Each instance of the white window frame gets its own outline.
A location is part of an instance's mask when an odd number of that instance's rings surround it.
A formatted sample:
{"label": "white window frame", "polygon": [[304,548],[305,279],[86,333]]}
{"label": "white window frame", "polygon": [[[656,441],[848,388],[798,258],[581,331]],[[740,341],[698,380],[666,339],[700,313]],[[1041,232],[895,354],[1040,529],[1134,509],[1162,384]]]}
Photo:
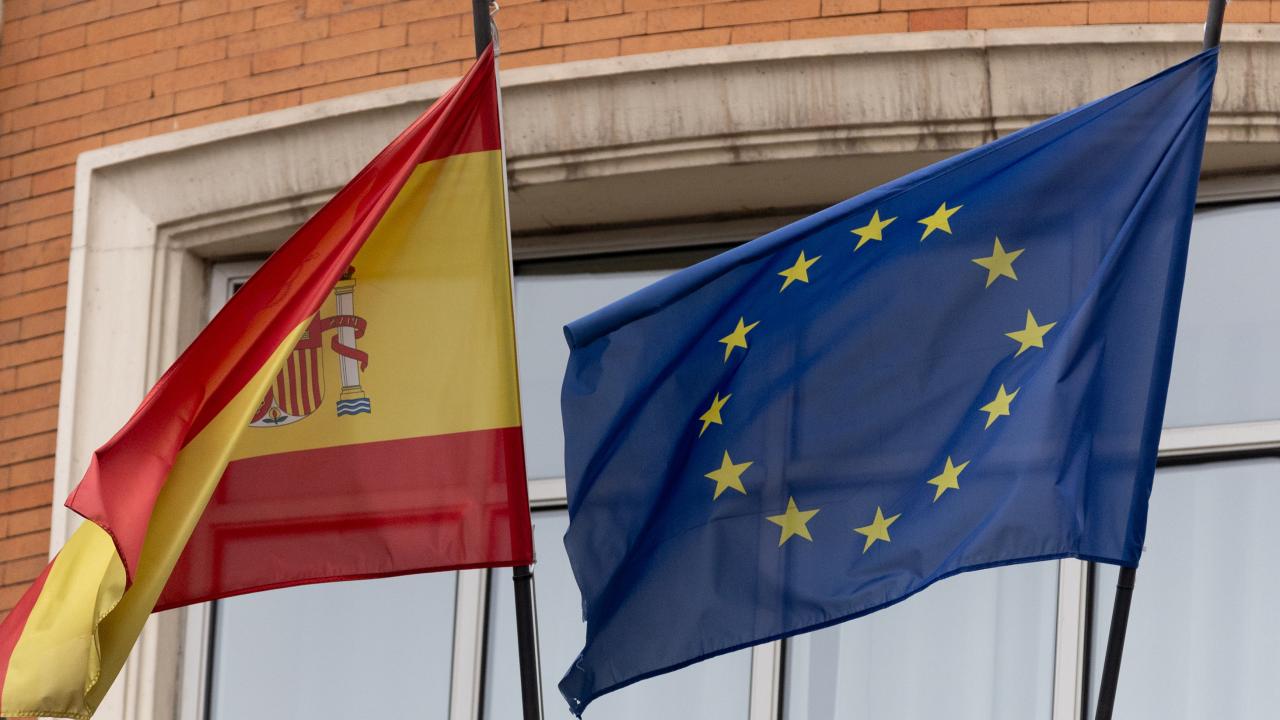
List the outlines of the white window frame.
{"label": "white window frame", "polygon": [[[180,692],[177,714],[181,720],[205,720],[210,701],[213,640],[213,603],[200,603],[183,608],[182,652],[179,680]],[[262,259],[215,263],[210,267],[209,296],[205,312],[205,321],[209,321],[223,307],[230,297],[262,264]]]}

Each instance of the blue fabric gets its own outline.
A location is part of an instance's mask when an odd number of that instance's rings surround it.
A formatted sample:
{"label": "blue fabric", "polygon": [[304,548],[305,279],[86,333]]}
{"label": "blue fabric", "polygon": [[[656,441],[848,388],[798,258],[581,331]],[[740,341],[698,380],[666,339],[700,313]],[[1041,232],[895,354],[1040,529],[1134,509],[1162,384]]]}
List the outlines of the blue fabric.
{"label": "blue fabric", "polygon": [[[587,643],[559,686],[575,714],[601,694],[711,656],[854,618],[903,599],[948,575],[997,565],[1069,557],[1135,566],[1142,546],[1217,54],[1213,49],[1123,91],[863,194],[683,271],[565,327],[571,353],[562,393],[570,524],[564,540],[583,599]],[[997,236],[1006,253],[1022,250],[1007,277],[973,261],[994,256]],[[818,510],[791,538],[770,517],[783,516],[792,499],[798,512]],[[861,229],[877,214],[895,220],[856,250]],[[710,479],[728,452],[742,488]],[[721,342],[740,321],[759,324],[744,334],[746,348]],[[1043,348],[1007,336],[1026,329],[1030,310]],[[1003,387],[1012,398],[1007,416],[985,411]],[[817,261],[782,290],[800,252]],[[944,204],[957,210],[931,232],[923,222]],[[930,484],[946,467],[966,465],[953,480]],[[699,419],[725,396],[718,423]],[[870,541],[878,509],[887,539]]]}

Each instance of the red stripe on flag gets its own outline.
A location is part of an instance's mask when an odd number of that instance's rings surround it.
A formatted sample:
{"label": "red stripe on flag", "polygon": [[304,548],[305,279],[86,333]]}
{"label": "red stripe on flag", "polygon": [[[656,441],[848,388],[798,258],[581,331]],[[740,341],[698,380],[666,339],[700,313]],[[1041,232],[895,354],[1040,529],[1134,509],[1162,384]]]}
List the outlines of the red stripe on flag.
{"label": "red stripe on flag", "polygon": [[297,374],[297,370],[298,358],[296,353],[292,353],[286,362],[288,377],[288,383],[290,391],[288,395],[289,401],[289,413],[294,416],[300,415],[298,404],[299,386]]}
{"label": "red stripe on flag", "polygon": [[237,461],[230,464],[166,586],[156,611],[248,592],[325,581],[389,576],[417,572],[526,564],[532,561],[521,430],[517,427],[308,450]]}
{"label": "red stripe on flag", "polygon": [[3,697],[4,681],[7,675],[10,661],[16,645],[24,630],[28,619],[41,592],[52,566],[50,562],[21,597],[0,626],[0,698]]}
{"label": "red stripe on flag", "polygon": [[322,373],[321,360],[318,349],[312,349],[308,351],[308,360],[310,367],[311,391],[308,413],[313,412],[322,400],[322,389],[320,385],[321,373]]}
{"label": "red stripe on flag", "polygon": [[308,375],[309,369],[306,351],[293,353],[297,359],[297,375],[298,390],[297,401],[299,409],[299,415],[308,415],[310,406],[309,393],[310,384]]}
{"label": "red stripe on flag", "polygon": [[310,378],[313,371],[310,361],[310,353],[306,351],[297,354],[298,358],[299,374],[299,405],[301,415],[309,415],[312,409],[311,386]]}

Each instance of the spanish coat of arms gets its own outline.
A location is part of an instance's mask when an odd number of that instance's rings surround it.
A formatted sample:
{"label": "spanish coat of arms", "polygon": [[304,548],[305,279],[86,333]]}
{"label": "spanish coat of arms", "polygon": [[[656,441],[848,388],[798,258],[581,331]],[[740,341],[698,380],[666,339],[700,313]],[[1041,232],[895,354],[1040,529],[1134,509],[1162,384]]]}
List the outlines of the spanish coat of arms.
{"label": "spanish coat of arms", "polygon": [[368,354],[357,348],[357,342],[365,333],[368,321],[354,314],[354,268],[350,268],[334,289],[336,314],[324,319],[317,313],[312,319],[268,391],[250,423],[251,427],[278,427],[299,421],[309,416],[322,405],[324,392],[323,339],[325,331],[334,330],[329,346],[338,356],[341,390],[335,406],[337,416],[371,414],[371,402],[361,385],[361,374],[368,366]]}

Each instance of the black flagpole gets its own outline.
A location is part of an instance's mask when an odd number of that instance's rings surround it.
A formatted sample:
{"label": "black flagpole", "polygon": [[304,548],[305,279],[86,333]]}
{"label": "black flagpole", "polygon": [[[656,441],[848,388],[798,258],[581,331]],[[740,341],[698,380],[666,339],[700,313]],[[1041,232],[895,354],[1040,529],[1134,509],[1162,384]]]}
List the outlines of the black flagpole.
{"label": "black flagpole", "polygon": [[520,669],[523,716],[524,720],[541,720],[543,713],[541,690],[540,663],[538,655],[538,642],[534,580],[531,566],[523,565],[513,568],[513,579],[515,590],[518,650]]}
{"label": "black flagpole", "polygon": [[472,6],[475,49],[475,53],[478,58],[492,41],[492,34],[490,22],[489,0],[472,0]]}
{"label": "black flagpole", "polygon": [[1113,712],[1122,654],[1126,633],[1136,572],[1136,568],[1128,567],[1121,567],[1118,579],[1101,680],[1095,720],[1111,720]]}
{"label": "black flagpole", "polygon": [[[1130,612],[1133,590],[1136,578],[1136,567],[1120,567],[1101,680],[1095,720],[1112,720],[1122,655]],[[1203,39],[1203,49],[1219,46],[1220,42],[1227,0],[1209,0]]]}
{"label": "black flagpole", "polygon": [[1203,48],[1208,49],[1219,45],[1221,36],[1227,0],[1209,0],[1203,43]]}
{"label": "black flagpole", "polygon": [[[539,650],[536,617],[535,587],[532,566],[521,565],[513,568],[518,650],[523,714],[523,720],[543,720]],[[473,22],[476,57],[480,56],[495,38],[491,24],[489,0],[472,0]],[[495,68],[497,48],[494,42]],[[505,190],[505,170],[504,166],[504,194]]]}

